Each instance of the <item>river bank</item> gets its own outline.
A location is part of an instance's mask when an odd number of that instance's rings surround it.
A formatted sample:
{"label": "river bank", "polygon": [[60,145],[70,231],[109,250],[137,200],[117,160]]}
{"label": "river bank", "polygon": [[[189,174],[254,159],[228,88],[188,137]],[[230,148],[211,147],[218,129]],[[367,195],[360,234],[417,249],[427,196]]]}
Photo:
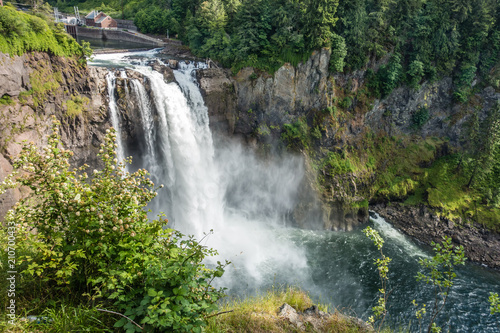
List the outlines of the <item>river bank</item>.
{"label": "river bank", "polygon": [[398,203],[385,203],[371,207],[372,210],[376,212],[405,234],[425,244],[429,245],[433,242],[441,242],[444,236],[450,236],[456,245],[462,245],[465,250],[466,256],[470,261],[496,269],[500,269],[500,235],[483,227],[483,226],[475,222],[453,221],[444,217],[440,216],[429,208],[423,205],[419,206],[409,206]]}

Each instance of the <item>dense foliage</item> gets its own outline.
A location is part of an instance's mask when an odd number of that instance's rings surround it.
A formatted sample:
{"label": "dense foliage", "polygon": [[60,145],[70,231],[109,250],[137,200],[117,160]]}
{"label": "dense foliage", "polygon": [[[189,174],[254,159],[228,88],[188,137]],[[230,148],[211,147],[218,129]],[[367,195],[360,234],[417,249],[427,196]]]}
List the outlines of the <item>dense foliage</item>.
{"label": "dense foliage", "polygon": [[178,35],[199,56],[210,57],[236,69],[248,65],[271,71],[276,69],[284,62],[296,63],[308,57],[312,51],[321,47],[331,47],[333,53],[331,70],[342,71],[345,64],[349,70],[360,69],[386,58],[381,68],[372,78],[372,86],[377,94],[386,95],[398,84],[406,83],[416,88],[423,79],[435,79],[439,74],[452,75],[457,88],[455,94],[457,101],[467,100],[476,73],[487,77],[496,85],[500,80],[500,72],[491,69],[498,64],[500,45],[500,4],[495,0],[427,0],[352,0],[348,1],[328,0],[168,0],[153,1],[149,0],[86,0],[74,0],[63,3],[51,1],[52,5],[63,6],[72,11],[72,5],[79,5],[88,10],[101,9],[125,18],[134,19],[137,26],[144,32]]}
{"label": "dense foliage", "polygon": [[12,55],[21,55],[27,52],[34,51],[41,51],[58,56],[76,56],[82,58],[89,55],[90,50],[88,46],[81,46],[70,36],[66,33],[63,24],[56,25],[42,13],[38,16],[25,13],[17,10],[13,7],[7,5],[0,7],[0,52]]}
{"label": "dense foliage", "polygon": [[[185,237],[177,231],[165,227],[167,222],[162,218],[150,222],[147,216],[146,205],[156,194],[157,187],[147,178],[147,173],[144,169],[133,173],[124,172],[124,163],[117,164],[113,131],[108,134],[99,154],[104,164],[103,170],[93,170],[91,178],[85,172],[85,166],[75,170],[70,169],[68,161],[72,153],[61,148],[57,125],[49,139],[48,146],[41,151],[33,144],[26,144],[14,165],[15,171],[3,182],[2,189],[23,185],[31,189],[31,194],[18,202],[5,218],[6,225],[17,225],[15,236],[19,241],[17,251],[21,262],[18,266],[23,282],[17,286],[19,294],[31,299],[31,306],[47,306],[66,297],[77,298],[70,301],[79,304],[98,304],[106,309],[121,313],[135,321],[147,331],[197,332],[205,323],[205,315],[217,308],[215,303],[222,295],[222,290],[215,290],[210,284],[214,278],[222,276],[224,269],[221,263],[209,269],[202,262],[206,256],[214,255],[215,251],[201,245],[191,237]],[[114,327],[122,327],[128,332],[134,332],[137,327],[127,319],[118,317]],[[2,228],[1,235],[2,242],[8,238],[7,230]],[[43,305],[32,302],[43,294]]]}

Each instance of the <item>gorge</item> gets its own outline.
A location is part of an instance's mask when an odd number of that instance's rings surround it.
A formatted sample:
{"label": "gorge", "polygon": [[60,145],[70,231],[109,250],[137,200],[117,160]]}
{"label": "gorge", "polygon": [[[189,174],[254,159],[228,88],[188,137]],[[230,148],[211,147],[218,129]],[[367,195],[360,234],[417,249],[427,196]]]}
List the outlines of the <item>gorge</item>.
{"label": "gorge", "polygon": [[[368,221],[368,207],[345,207],[335,199],[350,195],[356,203],[364,200],[356,196],[356,188],[364,185],[349,177],[337,179],[326,207],[315,187],[312,168],[306,163],[308,155],[283,153],[275,143],[283,126],[294,121],[309,109],[329,107],[326,91],[330,89],[325,61],[329,51],[318,52],[300,71],[286,66],[272,78],[262,75],[250,80],[251,70],[241,71],[235,89],[227,72],[205,68],[205,64],[180,62],[174,71],[165,65],[169,61],[153,51],[144,53],[97,56],[95,62],[108,60],[107,68],[89,67],[88,72],[78,71],[54,58],[38,53],[21,58],[4,58],[4,62],[13,62],[5,76],[13,79],[3,88],[2,95],[18,96],[32,84],[35,72],[53,76],[56,69],[63,69],[60,81],[62,98],[58,86],[47,93],[48,99],[41,108],[32,97],[2,107],[2,115],[16,125],[11,127],[4,123],[2,135],[4,149],[2,169],[3,175],[9,170],[9,158],[18,152],[16,143],[24,139],[42,142],[48,116],[55,113],[62,119],[63,139],[67,147],[75,150],[75,164],[97,165],[95,154],[106,129],[114,118],[114,127],[119,128],[119,143],[124,156],[136,156],[131,168],[146,167],[156,182],[167,186],[152,205],[154,213],[163,210],[176,228],[201,237],[211,229],[215,232],[207,238],[206,244],[219,250],[221,258],[233,261],[220,284],[229,288],[230,293],[242,295],[281,284],[296,284],[335,307],[347,307],[364,319],[368,317],[378,289],[371,245],[360,232],[360,226]],[[469,264],[459,274],[456,291],[441,321],[451,331],[469,331],[486,332],[496,330],[494,319],[486,317],[488,292],[498,290],[498,273]],[[394,293],[391,320],[394,326],[407,322],[414,316],[409,301],[429,302],[429,289],[415,282],[418,256],[430,255],[384,223],[376,214],[372,221],[389,243],[389,255],[402,266],[391,267]],[[443,105],[451,105],[442,94],[430,95],[429,91],[446,90],[446,81],[419,91],[420,97],[410,97],[403,103],[399,94],[391,95],[392,102],[378,102],[369,114],[375,125],[397,131],[408,130],[407,108],[417,109],[422,101],[429,99],[430,121],[422,128],[426,135],[450,135],[450,145],[458,144],[459,135],[452,135],[455,130],[443,126]],[[349,127],[338,135],[346,142],[362,129],[361,114],[345,121]],[[82,101],[82,113],[71,117],[61,112],[69,107],[67,100]],[[383,114],[399,103],[392,116],[402,124],[399,128],[384,123]],[[485,108],[490,108],[498,93],[484,89]],[[337,145],[338,136],[320,136],[326,144]],[[334,193],[343,186],[353,191],[335,197]],[[235,142],[223,136],[224,132],[240,138]],[[307,101],[300,91],[312,92]],[[490,263],[499,262],[493,254]],[[17,192],[8,199],[22,195]]]}
{"label": "gorge", "polygon": [[[373,251],[369,242],[360,232],[360,227],[365,220],[349,222],[352,217],[326,219],[313,188],[304,184],[308,177],[303,155],[295,156],[284,152],[275,155],[248,148],[260,144],[246,138],[235,141],[219,134],[237,127],[238,119],[231,125],[231,115],[209,112],[197,85],[197,77],[203,93],[209,96],[214,86],[202,80],[215,71],[200,62],[178,62],[173,70],[168,67],[169,59],[159,57],[156,51],[141,53],[96,56],[93,64],[116,67],[109,72],[115,77],[108,85],[118,98],[116,102],[111,99],[110,110],[116,112],[122,137],[118,150],[136,157],[132,168],[149,168],[155,181],[166,184],[166,193],[160,193],[153,203],[153,211],[165,210],[172,224],[185,233],[194,234],[199,238],[213,230],[204,242],[220,252],[216,260],[229,258],[232,262],[219,284],[228,288],[229,295],[247,295],[281,285],[297,285],[333,307],[349,308],[353,313],[366,319],[371,314],[370,305],[374,302],[378,288],[375,269],[372,264]],[[431,289],[415,281],[419,258],[431,255],[428,248],[421,248],[394,229],[373,211],[372,223],[387,241],[389,254],[395,263],[391,267],[390,323],[395,327],[410,322],[415,310],[409,307],[411,299],[428,304],[432,299]],[[484,317],[488,309],[486,300],[489,291],[499,287],[497,272],[469,265],[459,271],[454,292],[440,321],[450,332],[486,332],[495,330],[495,321]],[[262,110],[263,116],[277,119],[283,104],[278,102],[269,114]],[[218,87],[230,91],[226,79],[218,74]],[[231,104],[229,97],[219,95],[212,103]],[[214,139],[208,126],[210,121],[216,129]],[[321,231],[325,228],[345,231]],[[272,86],[261,90],[268,93]],[[257,114],[260,107],[253,104]]]}

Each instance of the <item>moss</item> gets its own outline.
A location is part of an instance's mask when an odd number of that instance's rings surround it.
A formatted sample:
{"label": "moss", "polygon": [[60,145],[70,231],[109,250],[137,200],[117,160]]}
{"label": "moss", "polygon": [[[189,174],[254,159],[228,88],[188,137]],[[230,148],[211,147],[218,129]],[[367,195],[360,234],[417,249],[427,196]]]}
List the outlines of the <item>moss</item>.
{"label": "moss", "polygon": [[281,135],[282,140],[286,143],[289,148],[296,150],[300,150],[305,147],[306,151],[310,146],[311,140],[309,133],[310,129],[304,116],[294,123],[290,124],[285,124],[283,127],[283,131]]}
{"label": "moss", "polygon": [[31,92],[32,90],[33,102],[35,108],[45,102],[49,94],[53,94],[59,89],[61,88],[58,78],[61,74],[58,72],[53,72],[51,68],[46,67],[42,67],[37,70],[33,70],[30,74],[30,83],[32,87]]}
{"label": "moss", "polygon": [[71,99],[67,101],[66,102],[64,106],[66,109],[66,114],[71,117],[74,117],[81,114],[88,106],[90,102],[90,101],[87,97],[78,95],[73,95]]}
{"label": "moss", "polygon": [[3,105],[12,105],[13,103],[13,102],[12,98],[8,95],[4,94],[6,95],[3,95],[0,99],[0,104]]}

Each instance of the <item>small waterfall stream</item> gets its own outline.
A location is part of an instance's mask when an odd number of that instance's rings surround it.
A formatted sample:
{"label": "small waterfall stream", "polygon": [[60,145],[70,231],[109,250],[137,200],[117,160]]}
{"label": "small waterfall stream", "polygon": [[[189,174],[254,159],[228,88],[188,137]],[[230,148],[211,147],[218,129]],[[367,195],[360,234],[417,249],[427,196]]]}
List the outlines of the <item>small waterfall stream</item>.
{"label": "small waterfall stream", "polygon": [[[149,207],[156,213],[163,210],[175,228],[199,238],[212,229],[213,233],[203,243],[218,250],[219,256],[212,260],[232,260],[223,277],[216,283],[228,288],[228,293],[239,295],[251,294],[273,287],[287,284],[299,286],[309,291],[314,298],[333,307],[347,308],[351,314],[367,319],[378,296],[378,275],[372,261],[378,256],[374,246],[359,230],[348,232],[312,231],[286,227],[286,219],[296,204],[304,169],[300,157],[287,156],[264,162],[238,143],[214,143],[208,124],[208,114],[193,73],[205,64],[182,63],[174,73],[177,83],[166,83],[162,75],[146,64],[157,55],[153,52],[142,53],[98,56],[96,62],[106,65],[127,67],[143,76],[144,82],[132,77],[124,78],[130,81],[129,96],[137,101],[141,129],[144,134],[144,150],[133,154],[139,161],[139,166],[149,170],[155,183],[166,185]],[[418,303],[431,304],[433,297],[430,287],[415,281],[419,258],[429,256],[430,252],[399,233],[380,217],[372,214],[372,224],[386,240],[384,251],[392,260],[389,276],[391,291],[388,322],[396,327],[416,320],[410,301],[415,298]],[[450,296],[449,305],[440,317],[440,322],[448,332],[497,332],[495,319],[488,315],[487,297],[490,291],[500,292],[499,274],[479,267],[470,265],[459,270],[454,292]],[[110,95],[111,118],[115,128],[120,128],[116,105],[114,75],[112,70],[107,78]],[[118,130],[119,147],[117,153],[121,160],[125,150]],[[418,331],[416,326],[412,326],[411,331]]]}
{"label": "small waterfall stream", "polygon": [[117,110],[116,100],[115,96],[116,90],[116,79],[113,73],[110,71],[106,77],[108,88],[109,106],[111,118],[112,126],[116,129],[117,151],[117,158],[119,162],[123,161],[125,157],[124,155],[123,142],[121,135],[119,118]]}

